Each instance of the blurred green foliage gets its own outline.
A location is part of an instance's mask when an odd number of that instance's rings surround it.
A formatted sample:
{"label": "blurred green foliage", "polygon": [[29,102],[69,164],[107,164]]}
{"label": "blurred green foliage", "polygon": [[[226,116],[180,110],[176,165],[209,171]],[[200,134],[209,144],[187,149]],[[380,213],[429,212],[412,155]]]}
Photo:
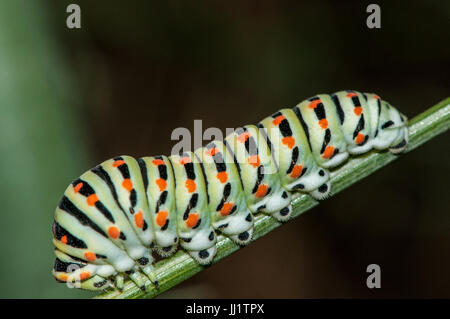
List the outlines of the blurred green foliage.
{"label": "blurred green foliage", "polygon": [[77,92],[62,58],[61,52],[42,4],[36,1],[0,1],[0,151],[2,162],[0,166],[1,223],[0,242],[1,259],[0,266],[0,298],[32,298],[89,296],[74,290],[69,291],[64,285],[56,285],[50,271],[54,260],[51,230],[54,210],[61,193],[70,181],[67,174],[77,175],[85,167],[87,160],[86,152],[79,137],[83,135],[76,126],[78,116],[75,111],[77,100]]}

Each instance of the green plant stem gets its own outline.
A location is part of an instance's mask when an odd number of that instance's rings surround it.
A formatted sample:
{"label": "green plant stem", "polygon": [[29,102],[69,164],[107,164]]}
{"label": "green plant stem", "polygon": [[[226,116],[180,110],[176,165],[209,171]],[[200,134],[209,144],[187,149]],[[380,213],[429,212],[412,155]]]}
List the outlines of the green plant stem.
{"label": "green plant stem", "polygon": [[[127,281],[122,291],[115,290],[104,292],[95,298],[151,298],[156,296],[198,273],[206,267],[197,264],[186,252],[180,250],[174,255],[155,264],[155,271],[160,284],[158,289],[152,284],[145,293],[131,282]],[[372,152],[353,158],[344,165],[331,172],[332,192],[331,197],[389,163],[399,157],[389,152]],[[409,123],[409,143],[405,152],[411,151],[437,135],[442,133],[450,128],[450,98],[448,98],[412,119]],[[283,224],[266,215],[261,214],[255,217],[255,223],[254,240],[258,239]],[[218,248],[217,254],[213,260],[213,264],[241,248],[225,236],[219,235],[217,244]],[[319,203],[310,196],[303,194],[294,199],[292,203],[294,208],[292,215],[294,219]]]}

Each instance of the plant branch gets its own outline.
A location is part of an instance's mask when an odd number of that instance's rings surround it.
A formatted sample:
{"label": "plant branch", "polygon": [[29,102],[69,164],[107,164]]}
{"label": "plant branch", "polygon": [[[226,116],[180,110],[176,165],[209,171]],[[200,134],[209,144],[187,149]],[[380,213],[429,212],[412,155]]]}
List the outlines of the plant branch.
{"label": "plant branch", "polygon": [[[123,291],[113,290],[100,294],[95,298],[151,298],[156,296],[189,278],[206,268],[196,263],[186,252],[180,250],[174,255],[155,264],[155,272],[160,284],[158,289],[151,285],[148,292],[142,291],[130,281],[126,282]],[[373,151],[366,154],[353,158],[345,164],[331,172],[332,192],[331,197],[389,163],[399,157],[389,152],[379,152]],[[441,102],[412,119],[409,123],[409,143],[405,152],[409,152],[436,136],[450,129],[450,97]],[[281,223],[266,215],[258,214],[255,219],[254,241],[282,225]],[[219,235],[217,243],[218,251],[212,263],[216,263],[225,257],[238,250],[239,246],[223,235]],[[295,218],[319,203],[310,196],[303,194],[292,200],[293,208],[292,218]]]}

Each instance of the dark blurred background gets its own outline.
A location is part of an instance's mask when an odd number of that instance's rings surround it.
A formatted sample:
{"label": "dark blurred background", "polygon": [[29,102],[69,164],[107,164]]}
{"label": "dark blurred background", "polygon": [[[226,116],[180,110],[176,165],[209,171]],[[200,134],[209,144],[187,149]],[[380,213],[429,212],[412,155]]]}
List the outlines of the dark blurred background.
{"label": "dark blurred background", "polygon": [[[103,1],[26,1],[6,0],[0,2],[0,183],[1,216],[0,249],[0,298],[92,297],[92,293],[70,289],[52,279],[51,270],[54,258],[50,227],[56,205],[68,184],[86,170],[107,159],[120,154],[139,156],[168,154],[176,141],[171,141],[171,132],[178,127],[193,129],[194,118],[203,120],[203,128],[216,127],[223,129],[256,122],[283,107],[292,106],[311,95],[349,89],[377,93],[411,118],[450,95],[450,1],[377,1],[381,8],[381,29],[367,29],[367,1]],[[162,297],[296,298],[361,297],[450,297],[449,133],[436,138],[315,208],[167,292]],[[381,289],[366,288],[366,266],[373,263],[381,265]],[[66,8],[72,2],[81,6],[81,29],[68,29]]]}

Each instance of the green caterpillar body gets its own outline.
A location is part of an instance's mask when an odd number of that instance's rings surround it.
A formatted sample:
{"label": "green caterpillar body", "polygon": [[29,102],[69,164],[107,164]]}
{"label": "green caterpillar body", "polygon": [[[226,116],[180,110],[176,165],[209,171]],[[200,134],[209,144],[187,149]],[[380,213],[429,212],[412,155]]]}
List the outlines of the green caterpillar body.
{"label": "green caterpillar body", "polygon": [[56,210],[53,230],[56,259],[52,274],[60,282],[79,280],[79,287],[91,290],[101,290],[112,286],[121,288],[126,275],[144,290],[147,281],[158,284],[152,267],[154,251],[162,257],[171,256],[180,245],[200,264],[210,264],[216,252],[216,230],[243,246],[252,240],[254,215],[258,213],[268,214],[281,221],[289,220],[292,211],[291,200],[294,192],[305,192],[317,199],[325,199],[331,190],[329,169],[346,161],[350,155],[361,154],[373,149],[388,149],[394,153],[401,152],[407,145],[408,130],[406,117],[395,108],[375,95],[353,91],[341,91],[330,95],[323,94],[307,99],[293,108],[283,109],[261,121],[257,126],[249,125],[237,129],[222,141],[217,140],[192,152],[135,159],[128,156],[122,156],[106,161],[85,173],[68,186]]}

